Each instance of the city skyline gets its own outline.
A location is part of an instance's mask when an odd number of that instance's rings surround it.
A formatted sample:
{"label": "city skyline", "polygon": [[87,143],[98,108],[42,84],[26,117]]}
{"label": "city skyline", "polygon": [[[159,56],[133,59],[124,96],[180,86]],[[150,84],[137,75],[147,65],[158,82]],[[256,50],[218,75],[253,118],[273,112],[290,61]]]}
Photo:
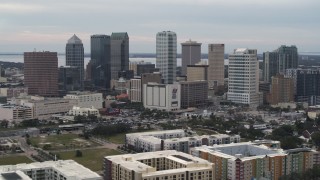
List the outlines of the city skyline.
{"label": "city skyline", "polygon": [[[281,45],[296,45],[300,52],[317,52],[320,42],[317,38],[320,25],[315,23],[320,16],[317,10],[320,2],[313,0],[304,1],[294,0],[285,0],[279,1],[273,0],[265,2],[261,1],[247,0],[240,1],[232,0],[225,2],[214,0],[203,0],[199,1],[189,0],[176,0],[172,2],[168,0],[152,2],[144,0],[131,1],[127,0],[107,2],[97,0],[91,1],[71,1],[65,2],[61,0],[40,2],[33,0],[27,2],[20,0],[14,1],[4,0],[0,5],[0,30],[1,34],[0,41],[0,52],[18,52],[31,51],[35,48],[39,50],[47,50],[57,52],[64,52],[64,42],[75,33],[83,41],[85,53],[90,52],[90,35],[97,34],[111,34],[111,32],[128,32],[130,36],[130,53],[156,53],[156,32],[169,30],[177,33],[177,39],[179,44],[190,39],[203,43],[202,52],[207,53],[208,44],[215,43],[222,43],[226,45],[225,53],[230,53],[235,49],[241,47],[253,48],[257,49],[259,54],[266,51],[271,51]],[[176,49],[181,53],[181,46]]]}

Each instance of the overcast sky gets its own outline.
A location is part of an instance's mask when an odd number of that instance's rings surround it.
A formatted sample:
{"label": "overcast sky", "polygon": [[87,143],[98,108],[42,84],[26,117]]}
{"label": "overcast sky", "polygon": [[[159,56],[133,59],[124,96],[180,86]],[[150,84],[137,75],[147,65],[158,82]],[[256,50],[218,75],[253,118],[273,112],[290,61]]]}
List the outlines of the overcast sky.
{"label": "overcast sky", "polygon": [[245,47],[258,49],[258,53],[265,51],[271,51],[282,45],[297,45],[299,52],[320,52],[320,0],[112,0],[0,0],[0,52],[16,52],[33,51],[33,49],[65,52],[65,43],[74,33],[84,42],[85,52],[90,52],[90,34],[110,34],[114,32],[128,32],[130,40],[130,53],[155,53],[155,38],[157,31],[170,30],[177,33],[178,41],[178,52],[181,51],[181,42],[191,39],[202,43],[202,53],[207,53],[208,43],[225,43],[227,53],[238,47]]}

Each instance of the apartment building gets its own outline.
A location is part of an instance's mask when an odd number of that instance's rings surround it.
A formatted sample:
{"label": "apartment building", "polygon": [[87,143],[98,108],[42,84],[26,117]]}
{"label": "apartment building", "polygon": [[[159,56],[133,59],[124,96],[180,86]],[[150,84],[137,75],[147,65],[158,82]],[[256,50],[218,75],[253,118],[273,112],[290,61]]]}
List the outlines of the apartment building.
{"label": "apartment building", "polygon": [[136,133],[126,134],[126,146],[139,152],[148,152],[164,150],[175,150],[187,153],[189,152],[191,147],[196,147],[204,145],[208,145],[211,146],[215,144],[224,144],[235,143],[240,142],[240,135],[229,135],[223,134],[207,135],[199,136],[193,132],[188,130],[176,129],[178,130],[156,131],[150,132]]}
{"label": "apartment building", "polygon": [[196,157],[180,152],[172,150],[168,150],[166,151],[162,151],[152,152],[133,154],[128,154],[112,156],[108,156],[104,158],[104,179],[107,180],[175,180],[214,180],[214,172],[215,166],[214,164],[200,158]]}
{"label": "apartment building", "polygon": [[208,146],[196,147],[190,150],[190,154],[199,157],[215,164],[215,175],[216,179],[242,180],[253,179],[263,179],[278,180],[281,176],[290,174],[294,172],[301,173],[320,163],[320,155],[317,151],[306,148],[301,148],[289,150],[286,151],[278,148],[277,143],[274,145],[270,145],[270,141],[266,144],[258,142],[244,142],[242,143]]}
{"label": "apartment building", "polygon": [[0,180],[6,180],[10,179],[21,180],[37,180],[41,179],[64,180],[102,180],[101,176],[85,167],[72,160],[61,160],[57,161],[36,162],[28,164],[24,163],[22,164],[10,165],[6,165],[0,166]]}

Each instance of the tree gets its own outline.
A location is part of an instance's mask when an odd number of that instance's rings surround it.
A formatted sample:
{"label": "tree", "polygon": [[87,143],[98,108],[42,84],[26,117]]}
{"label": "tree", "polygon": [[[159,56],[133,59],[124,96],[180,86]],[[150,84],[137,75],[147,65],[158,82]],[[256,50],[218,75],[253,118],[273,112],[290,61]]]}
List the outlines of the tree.
{"label": "tree", "polygon": [[49,144],[45,144],[43,147],[44,150],[48,150],[51,149],[52,146]]}
{"label": "tree", "polygon": [[7,128],[9,124],[9,121],[5,119],[3,120],[2,120],[0,124],[1,126],[2,127]]}
{"label": "tree", "polygon": [[320,146],[320,132],[314,132],[311,136],[313,144],[318,147]]}
{"label": "tree", "polygon": [[78,150],[76,150],[76,155],[74,156],[78,157],[82,157],[83,156],[82,151]]}

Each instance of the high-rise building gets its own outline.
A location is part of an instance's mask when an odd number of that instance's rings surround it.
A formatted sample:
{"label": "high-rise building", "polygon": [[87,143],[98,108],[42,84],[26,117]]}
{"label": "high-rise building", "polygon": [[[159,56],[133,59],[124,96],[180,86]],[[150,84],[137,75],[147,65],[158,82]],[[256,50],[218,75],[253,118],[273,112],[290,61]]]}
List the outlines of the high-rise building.
{"label": "high-rise building", "polygon": [[152,73],[157,72],[160,70],[156,68],[155,69],[155,64],[151,64],[151,63],[149,64],[137,64],[137,70],[136,74],[137,76],[141,76],[141,74],[148,73]]}
{"label": "high-rise building", "polygon": [[79,67],[75,66],[62,66],[60,67],[59,68],[59,76],[58,80],[59,86],[59,92],[60,96],[66,95],[65,94],[69,91],[76,91],[80,90],[83,83],[81,83],[81,77],[80,79],[81,72],[80,74],[81,69]]}
{"label": "high-rise building", "polygon": [[129,37],[127,33],[125,32],[122,32],[118,33],[112,33],[111,38],[111,79],[116,79],[120,78],[118,75],[119,70],[120,71],[124,71],[129,70]]}
{"label": "high-rise building", "polygon": [[24,66],[25,84],[28,88],[28,94],[32,95],[49,96],[58,96],[58,62],[57,53],[55,52],[43,51],[45,52],[24,52]]}
{"label": "high-rise building", "polygon": [[208,47],[208,63],[209,67],[208,74],[208,78],[209,88],[211,89],[215,89],[219,86],[224,86],[224,44],[209,44]]}
{"label": "high-rise building", "polygon": [[274,105],[278,104],[279,103],[285,103],[294,102],[294,83],[292,78],[288,78],[281,74],[279,74],[277,75],[272,77],[271,90],[270,94],[269,94],[267,99],[269,104]]}
{"label": "high-rise building", "polygon": [[278,71],[278,53],[276,52],[264,52],[263,55],[263,66],[264,70],[263,71],[263,75],[264,81],[271,83],[271,77],[277,75]]}
{"label": "high-rise building", "polygon": [[235,49],[233,54],[229,54],[229,69],[228,74],[229,74],[227,99],[235,103],[247,104],[253,106],[258,106],[260,102],[259,101],[259,77],[258,73],[259,67],[258,68],[257,50],[244,48],[238,48],[240,49]]}
{"label": "high-rise building", "polygon": [[181,75],[184,76],[187,74],[187,65],[194,65],[200,61],[201,59],[201,43],[197,43],[196,41],[192,41],[190,40],[183,43],[181,43],[182,49],[182,54],[181,65],[182,63]]}
{"label": "high-rise building", "polygon": [[187,68],[187,80],[190,81],[204,80],[207,81],[208,79],[208,65],[188,65]]}
{"label": "high-rise building", "polygon": [[208,82],[204,80],[199,80],[197,81],[186,81],[180,82],[181,88],[181,108],[198,107],[203,107],[207,105],[208,97]]}
{"label": "high-rise building", "polygon": [[103,89],[110,88],[111,72],[111,58],[110,53],[111,49],[110,44],[110,36],[106,35],[92,35],[91,38],[91,63],[90,61],[91,67],[91,80],[95,87]]}
{"label": "high-rise building", "polygon": [[298,102],[307,102],[310,106],[313,105],[320,105],[320,69],[318,68],[316,69],[298,69],[296,73],[296,100]]}
{"label": "high-rise building", "polygon": [[263,56],[263,65],[264,73],[263,71],[264,76],[264,80],[268,82],[271,82],[271,77],[276,75],[279,73],[285,73],[286,69],[297,68],[298,66],[298,56],[297,47],[295,46],[285,46],[283,45],[279,47],[279,48],[272,52],[265,52]]}
{"label": "high-rise building", "polygon": [[74,90],[81,90],[83,89],[84,73],[84,49],[82,41],[75,35],[73,35],[68,41],[66,45],[66,66],[78,67],[80,71],[78,71],[79,75],[80,88]]}
{"label": "high-rise building", "polygon": [[176,78],[176,74],[177,58],[176,60],[177,52],[177,38],[176,33],[169,31],[165,31],[157,33],[156,38],[156,67],[159,68],[161,74],[164,82],[162,83],[167,84],[172,84],[175,82]]}

